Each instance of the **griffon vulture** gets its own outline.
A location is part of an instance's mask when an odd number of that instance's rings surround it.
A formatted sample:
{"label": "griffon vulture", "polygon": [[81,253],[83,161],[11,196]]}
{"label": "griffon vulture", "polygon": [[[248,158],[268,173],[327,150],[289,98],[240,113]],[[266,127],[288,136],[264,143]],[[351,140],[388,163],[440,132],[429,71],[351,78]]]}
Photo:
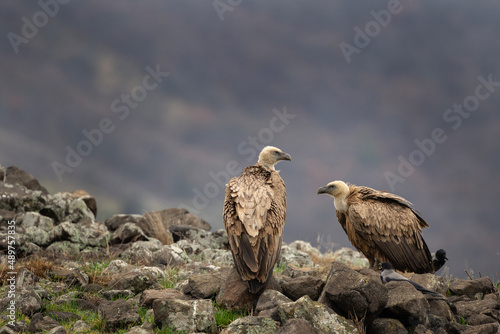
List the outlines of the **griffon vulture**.
{"label": "griffon vulture", "polygon": [[318,189],[317,194],[328,194],[334,197],[337,218],[347,235],[349,240],[355,248],[367,257],[372,269],[377,269],[379,262],[391,262],[396,270],[420,273],[430,273],[434,272],[431,255],[427,246],[421,235],[421,230],[429,226],[418,212],[412,208],[410,202],[399,196],[383,191],[378,191],[367,187],[351,185],[341,181],[334,181]]}
{"label": "griffon vulture", "polygon": [[421,285],[411,280],[400,274],[395,272],[391,263],[387,262],[380,263],[380,269],[383,269],[381,273],[381,280],[383,284],[393,281],[404,281],[408,282],[414,286],[417,290],[424,294],[428,294],[438,298],[444,299],[444,296],[436,292],[426,289]]}
{"label": "griffon vulture", "polygon": [[275,263],[279,260],[282,241],[282,235],[286,217],[286,194],[284,182],[274,167],[280,160],[291,160],[291,156],[275,147],[267,146],[261,151],[257,164],[246,168],[239,177],[233,177],[226,186],[223,215],[224,223],[236,268],[240,276],[248,285],[250,293],[258,293],[264,288],[271,277]]}

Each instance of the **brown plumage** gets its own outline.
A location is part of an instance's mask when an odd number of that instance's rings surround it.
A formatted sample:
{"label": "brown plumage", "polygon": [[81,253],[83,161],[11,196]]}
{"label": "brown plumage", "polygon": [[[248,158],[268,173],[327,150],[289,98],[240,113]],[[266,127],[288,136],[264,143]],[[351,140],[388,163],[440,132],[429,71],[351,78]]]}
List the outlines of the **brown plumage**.
{"label": "brown plumage", "polygon": [[432,259],[427,246],[421,235],[422,229],[429,226],[416,210],[412,208],[410,202],[399,196],[383,191],[379,191],[366,187],[346,184],[342,181],[334,181],[325,186],[318,189],[317,194],[325,193],[333,196],[336,209],[337,218],[353,246],[367,257],[371,267],[375,269],[380,262],[390,262],[396,270],[409,271],[417,273],[426,273],[433,272]]}
{"label": "brown plumage", "polygon": [[239,177],[233,177],[226,186],[223,218],[236,268],[242,279],[248,284],[250,293],[258,293],[263,289],[271,277],[275,263],[279,260],[281,248],[283,229],[286,217],[286,196],[285,185],[278,172],[274,169],[274,165],[281,160],[291,160],[291,156],[274,147],[266,146],[260,154],[257,165],[247,167]]}

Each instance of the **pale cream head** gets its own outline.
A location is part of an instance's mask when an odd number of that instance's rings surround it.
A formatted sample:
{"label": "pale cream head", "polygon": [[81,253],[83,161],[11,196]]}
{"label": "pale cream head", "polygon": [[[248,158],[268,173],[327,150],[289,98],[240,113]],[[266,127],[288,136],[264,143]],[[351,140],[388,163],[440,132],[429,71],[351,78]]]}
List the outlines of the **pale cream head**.
{"label": "pale cream head", "polygon": [[274,169],[275,164],[282,160],[287,160],[291,161],[291,157],[289,154],[282,152],[279,148],[272,146],[265,146],[259,155],[259,158],[257,164],[265,167],[272,170],[276,170]]}
{"label": "pale cream head", "polygon": [[349,187],[344,181],[337,180],[327,184],[327,185],[319,188],[316,194],[327,194],[334,197],[334,203],[337,210],[343,212],[347,212],[348,208],[347,206],[346,199],[350,192]]}

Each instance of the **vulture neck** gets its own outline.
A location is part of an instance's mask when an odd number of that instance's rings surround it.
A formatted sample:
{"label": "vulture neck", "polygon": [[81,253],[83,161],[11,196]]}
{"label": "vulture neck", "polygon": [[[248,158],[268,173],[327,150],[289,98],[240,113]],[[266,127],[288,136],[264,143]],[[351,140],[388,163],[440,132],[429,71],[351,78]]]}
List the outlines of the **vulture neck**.
{"label": "vulture neck", "polygon": [[336,208],[336,210],[341,212],[343,213],[347,213],[348,209],[348,206],[346,202],[346,197],[335,197],[334,200],[334,204]]}
{"label": "vulture neck", "polygon": [[275,164],[271,164],[265,163],[261,161],[258,161],[257,165],[259,165],[266,168],[267,169],[269,169],[275,171]]}

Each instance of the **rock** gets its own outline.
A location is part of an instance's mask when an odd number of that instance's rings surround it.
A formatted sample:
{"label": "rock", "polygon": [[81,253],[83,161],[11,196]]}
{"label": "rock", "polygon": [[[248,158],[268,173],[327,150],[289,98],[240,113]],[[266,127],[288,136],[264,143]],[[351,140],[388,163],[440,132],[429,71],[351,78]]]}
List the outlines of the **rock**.
{"label": "rock", "polygon": [[276,321],[280,321],[278,314],[278,306],[284,303],[292,302],[292,300],[281,293],[275,290],[268,289],[264,291],[260,296],[257,302],[255,309],[255,315],[260,316],[271,318]]}
{"label": "rock", "polygon": [[310,255],[306,253],[290,247],[283,244],[281,251],[281,258],[280,262],[286,266],[290,264],[299,267],[313,267],[314,265]]}
{"label": "rock", "polygon": [[90,211],[94,214],[94,217],[97,217],[97,203],[94,197],[87,193],[86,191],[82,190],[76,190],[71,193],[71,196],[74,198],[82,199]]}
{"label": "rock", "polygon": [[166,245],[162,247],[162,249],[153,254],[153,264],[157,265],[172,266],[177,266],[181,264],[190,262],[191,261],[187,255],[179,248],[175,244],[171,245]]}
{"label": "rock", "polygon": [[119,299],[115,301],[102,301],[98,308],[99,315],[103,317],[105,322],[105,329],[108,331],[116,331],[120,329],[126,328],[140,322],[140,317],[135,307],[133,307],[132,303],[127,300]]}
{"label": "rock", "polygon": [[47,201],[47,197],[40,191],[30,190],[23,186],[18,184],[11,184],[4,182],[0,182],[0,199],[0,209],[19,213],[31,211],[38,212],[43,209]]}
{"label": "rock", "polygon": [[10,166],[5,170],[5,174],[2,180],[6,183],[13,184],[18,184],[23,186],[30,190],[39,191],[43,194],[47,196],[48,192],[45,187],[43,187],[35,177],[21,169],[15,166]]}
{"label": "rock", "polygon": [[235,320],[226,328],[220,334],[258,334],[274,334],[278,327],[277,323],[273,320],[268,318],[253,316],[246,316]]}
{"label": "rock", "polygon": [[92,221],[95,221],[95,215],[89,208],[83,198],[76,197],[67,192],[61,192],[53,195],[49,195],[45,198],[43,207],[39,210],[29,210],[32,211],[38,211],[43,215],[52,218],[55,222],[57,224],[64,221],[74,223],[79,223],[81,220],[86,218]]}
{"label": "rock", "polygon": [[[222,249],[229,250],[229,242],[225,230],[219,230],[214,232],[210,232],[203,229],[197,228],[190,226],[170,226],[169,230],[174,233],[183,240],[187,240],[191,241],[200,245],[205,249],[212,249],[217,250]],[[181,229],[183,233],[178,233]]]}
{"label": "rock", "polygon": [[453,294],[458,295],[465,295],[474,300],[476,294],[486,294],[494,292],[494,288],[491,279],[487,277],[477,279],[471,280],[465,280],[457,278],[453,279],[452,280],[449,285],[449,289]]}
{"label": "rock", "polygon": [[79,320],[75,322],[71,328],[71,332],[74,333],[84,333],[88,332],[91,328],[88,324],[81,320]]}
{"label": "rock", "polygon": [[318,302],[312,301],[307,295],[294,302],[288,303],[284,303],[278,306],[278,313],[281,323],[285,323],[290,319],[301,318],[307,321],[320,333],[336,333],[340,334],[355,333],[359,333],[352,322],[342,317],[326,306]]}
{"label": "rock", "polygon": [[128,223],[131,223],[135,225],[140,226],[139,222],[145,219],[142,215],[134,214],[116,214],[106,220],[104,223],[110,231],[115,231],[121,226]]}
{"label": "rock", "polygon": [[417,334],[433,334],[433,332],[421,324],[418,324],[412,331],[412,333]]}
{"label": "rock", "polygon": [[133,223],[127,222],[128,223],[121,224],[114,232],[111,240],[111,244],[120,244],[138,241],[144,241],[148,240],[147,236],[144,233],[140,227]]}
{"label": "rock", "polygon": [[57,281],[61,281],[65,283],[72,288],[72,286],[81,287],[87,285],[89,282],[89,278],[87,274],[83,272],[78,269],[61,269],[48,272],[48,276],[53,280]]}
{"label": "rock", "polygon": [[234,265],[233,259],[231,251],[227,250],[217,249],[205,249],[201,254],[201,261],[212,264],[216,266],[223,267],[233,267]]}
{"label": "rock", "polygon": [[0,327],[0,334],[14,334],[18,332],[14,330],[7,326],[4,326]]}
{"label": "rock", "polygon": [[36,283],[40,282],[41,279],[26,268],[22,268],[18,271],[16,279],[16,290],[21,290],[26,289],[31,287],[35,287]]}
{"label": "rock", "polygon": [[97,293],[101,292],[104,288],[103,286],[99,284],[95,284],[91,283],[92,284],[88,284],[82,287],[81,291],[93,294],[91,293]]}
{"label": "rock", "polygon": [[410,283],[402,281],[395,281],[385,284],[389,293],[389,298],[386,306],[382,313],[382,317],[394,318],[399,320],[407,327],[412,327],[421,324],[426,325],[429,321],[429,315],[430,307],[424,295],[415,289]]}
{"label": "rock", "polygon": [[376,318],[369,326],[369,334],[407,334],[408,332],[401,322],[396,319],[386,318]]}
{"label": "rock", "polygon": [[69,301],[65,300],[57,300],[56,299],[55,304],[62,305],[74,304],[76,307],[84,311],[86,311],[97,312],[98,310],[97,306],[85,299],[77,298]]}
{"label": "rock", "polygon": [[79,254],[81,249],[81,245],[80,244],[76,244],[69,241],[56,241],[58,242],[54,242],[47,247],[46,250],[48,252],[61,255],[66,255],[75,256],[75,257]]}
{"label": "rock", "polygon": [[155,323],[158,327],[169,326],[174,327],[176,331],[195,332],[206,332],[210,333],[215,332],[217,327],[213,312],[212,301],[210,300],[196,300],[192,301],[180,300],[169,300],[157,299],[153,301],[153,307]]}
{"label": "rock", "polygon": [[179,241],[175,243],[175,245],[183,250],[185,254],[189,256],[192,259],[193,256],[201,255],[206,249],[196,242],[191,240],[179,240]]}
{"label": "rock", "polygon": [[310,255],[310,256],[319,257],[321,256],[321,251],[317,248],[312,246],[309,242],[298,240],[296,240],[289,244],[288,247],[301,251]]}
{"label": "rock", "polygon": [[183,292],[194,297],[198,299],[205,299],[210,298],[218,294],[220,290],[221,286],[227,279],[231,271],[228,267],[223,269],[212,273],[205,274],[191,275],[188,280],[187,284],[183,288]]}
{"label": "rock", "polygon": [[448,284],[445,278],[441,276],[439,276],[432,274],[416,274],[412,273],[407,277],[411,280],[421,285],[428,290],[435,291],[443,295],[446,295],[448,288]]}
{"label": "rock", "polygon": [[79,320],[82,318],[76,314],[70,312],[60,311],[47,311],[45,315],[50,317],[55,320],[59,322],[67,322]]}
{"label": "rock", "polygon": [[126,272],[131,270],[132,266],[129,265],[129,264],[122,260],[117,259],[110,262],[106,268],[105,267],[102,273],[108,275],[112,275],[114,274]]}
{"label": "rock", "polygon": [[474,314],[467,318],[468,325],[475,326],[490,323],[497,323],[499,322],[495,319],[485,314],[481,313],[482,314]]}
{"label": "rock", "polygon": [[159,299],[165,299],[163,300],[173,299],[186,300],[190,298],[178,290],[172,289],[164,289],[160,290],[146,290],[141,294],[140,299],[140,305],[147,308],[151,308],[154,300]]}
{"label": "rock", "polygon": [[491,310],[500,309],[500,301],[491,299],[486,299],[488,300],[483,300],[465,301],[454,303],[451,307],[455,314],[459,317],[467,318],[473,315],[478,314]]}
{"label": "rock", "polygon": [[278,329],[279,330],[275,333],[278,334],[317,334],[318,332],[309,322],[304,319],[299,318],[297,319],[291,319],[286,322],[285,325]]}
{"label": "rock", "polygon": [[140,267],[124,273],[120,273],[115,275],[115,276],[108,285],[108,289],[122,290],[129,289],[137,294],[153,286],[161,278],[165,277],[165,273],[157,267]]}
{"label": "rock", "polygon": [[61,326],[61,324],[55,320],[48,316],[44,316],[40,313],[37,313],[32,316],[30,324],[28,330],[30,332],[35,332],[46,331],[50,330],[55,327]]}
{"label": "rock", "polygon": [[489,323],[491,324],[486,324],[475,326],[466,326],[469,328],[459,333],[462,334],[496,334],[500,331],[500,327],[498,323]]}
{"label": "rock", "polygon": [[105,299],[109,300],[124,299],[128,299],[132,298],[135,294],[130,290],[126,289],[124,290],[109,290],[101,292],[101,294]]}
{"label": "rock", "polygon": [[28,240],[39,246],[47,246],[52,241],[49,237],[49,232],[53,229],[54,225],[53,221],[51,218],[44,216],[37,212],[26,212],[22,217],[21,225],[25,228],[25,232],[28,237]]}
{"label": "rock", "polygon": [[133,327],[128,331],[124,334],[153,334],[153,332],[152,330],[148,330],[140,327],[138,326],[134,326],[136,327]]}
{"label": "rock", "polygon": [[153,262],[153,253],[149,250],[144,248],[140,248],[134,249],[129,248],[122,252],[119,256],[120,258],[125,260],[126,262],[141,265],[148,266],[152,264]]}
{"label": "rock", "polygon": [[21,291],[16,291],[15,298],[13,299],[9,297],[7,292],[3,293],[0,302],[0,309],[3,310],[8,311],[10,306],[11,308],[13,304],[17,313],[25,315],[32,315],[41,310],[43,305],[40,297],[33,289],[29,288]]}
{"label": "rock", "polygon": [[63,326],[53,327],[49,332],[48,330],[48,334],[66,334],[66,331],[64,327]]}
{"label": "rock", "polygon": [[302,276],[290,279],[286,281],[281,284],[284,294],[288,297],[294,301],[307,294],[312,300],[318,300],[325,284],[325,281],[321,279],[321,277],[310,275],[306,276]]}
{"label": "rock", "polygon": [[333,252],[333,260],[341,262],[351,267],[358,268],[369,268],[369,262],[363,254],[358,252],[351,248],[343,247]]}
{"label": "rock", "polygon": [[231,269],[227,276],[223,281],[219,292],[216,297],[217,304],[222,306],[229,310],[233,310],[244,309],[248,311],[252,310],[259,296],[249,292],[247,284],[243,281],[235,268],[231,268]]}
{"label": "rock", "polygon": [[370,277],[361,274],[349,268],[346,264],[339,262],[334,262],[328,275],[324,289],[318,301],[328,306],[341,315],[345,317],[354,316],[358,319],[365,319],[368,323],[375,319],[382,311],[388,302],[388,290],[379,280],[375,280]]}
{"label": "rock", "polygon": [[108,241],[110,237],[107,229],[105,225],[101,223],[99,223],[87,218],[88,219],[82,219],[79,224],[76,224],[68,222],[64,222],[56,226],[49,234],[49,238],[51,241],[69,241],[75,244],[79,245],[79,250],[83,250],[86,246],[99,247],[103,248],[108,245]]}

